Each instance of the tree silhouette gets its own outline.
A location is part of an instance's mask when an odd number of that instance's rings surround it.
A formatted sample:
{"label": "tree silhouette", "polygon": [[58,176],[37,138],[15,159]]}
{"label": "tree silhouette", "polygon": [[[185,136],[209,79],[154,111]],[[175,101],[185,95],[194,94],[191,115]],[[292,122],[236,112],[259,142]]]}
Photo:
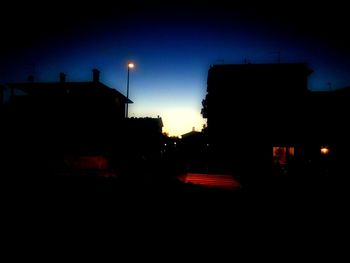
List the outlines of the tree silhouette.
{"label": "tree silhouette", "polygon": [[206,95],[206,98],[202,100],[202,104],[203,108],[201,109],[201,113],[203,117],[203,118],[207,118],[208,116],[208,95]]}

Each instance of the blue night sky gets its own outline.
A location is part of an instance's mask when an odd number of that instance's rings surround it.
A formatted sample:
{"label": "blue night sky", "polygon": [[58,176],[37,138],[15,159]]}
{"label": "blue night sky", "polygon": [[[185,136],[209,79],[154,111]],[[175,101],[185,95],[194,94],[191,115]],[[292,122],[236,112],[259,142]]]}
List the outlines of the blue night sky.
{"label": "blue night sky", "polygon": [[345,24],[345,9],[338,5],[333,7],[326,6],[308,7],[297,5],[273,10],[268,5],[244,5],[232,6],[220,0],[215,5],[205,1],[199,5],[190,1],[162,4],[152,1],[129,1],[129,5],[123,7],[105,3],[100,6],[71,6],[67,3],[61,7],[41,6],[28,6],[21,11],[12,6],[8,6],[8,12],[14,15],[15,19],[1,18],[2,25],[6,25],[3,34],[7,40],[1,51],[0,70],[0,82],[25,81],[28,75],[34,74],[36,81],[58,81],[58,72],[66,72],[68,81],[84,81],[91,80],[93,67],[101,70],[101,81],[126,95],[127,61],[133,61],[136,66],[130,73],[130,98],[135,102],[129,106],[129,116],[163,117],[164,131],[176,136],[189,132],[194,127],[199,131],[205,122],[200,113],[202,100],[206,93],[206,84],[207,72],[211,64],[228,63],[242,63],[245,58],[252,63],[277,63],[279,57],[281,62],[307,62],[314,72],[309,79],[309,89],[314,90],[325,90],[350,86],[350,45]]}

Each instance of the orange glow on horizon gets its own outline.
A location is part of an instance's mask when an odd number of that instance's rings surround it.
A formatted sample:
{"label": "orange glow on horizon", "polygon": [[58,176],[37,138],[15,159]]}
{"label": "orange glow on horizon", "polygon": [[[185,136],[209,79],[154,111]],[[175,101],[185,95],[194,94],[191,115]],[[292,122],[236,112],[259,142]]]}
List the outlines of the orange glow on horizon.
{"label": "orange glow on horizon", "polygon": [[148,101],[143,101],[137,104],[133,104],[132,109],[130,116],[139,117],[144,117],[151,116],[155,118],[158,114],[162,118],[163,124],[163,132],[167,133],[170,136],[176,136],[178,137],[184,134],[192,131],[192,127],[195,127],[195,131],[201,131],[205,123],[206,125],[206,120],[201,117],[200,108],[194,108],[191,106],[165,105],[163,109],[159,111],[159,106],[150,100]]}

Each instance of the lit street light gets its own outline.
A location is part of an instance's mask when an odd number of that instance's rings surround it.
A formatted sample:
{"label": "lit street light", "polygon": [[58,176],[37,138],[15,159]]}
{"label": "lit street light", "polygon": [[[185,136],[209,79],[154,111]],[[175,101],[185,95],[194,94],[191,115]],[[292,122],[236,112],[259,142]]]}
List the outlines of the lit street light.
{"label": "lit street light", "polygon": [[126,110],[126,118],[128,118],[128,112],[129,96],[129,81],[130,69],[134,68],[135,64],[134,66],[134,63],[130,62],[128,63],[127,78],[127,95]]}

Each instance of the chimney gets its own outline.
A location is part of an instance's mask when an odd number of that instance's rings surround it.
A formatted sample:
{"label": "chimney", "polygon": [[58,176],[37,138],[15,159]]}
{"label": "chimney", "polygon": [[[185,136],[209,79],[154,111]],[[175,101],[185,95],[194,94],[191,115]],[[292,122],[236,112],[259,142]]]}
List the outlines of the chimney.
{"label": "chimney", "polygon": [[27,78],[27,81],[30,82],[34,82],[34,76],[33,75],[29,75]]}
{"label": "chimney", "polygon": [[60,83],[62,83],[66,82],[66,74],[62,72],[60,73],[59,74],[59,79]]}
{"label": "chimney", "polygon": [[100,76],[100,71],[96,69],[93,69],[93,82],[99,82]]}

